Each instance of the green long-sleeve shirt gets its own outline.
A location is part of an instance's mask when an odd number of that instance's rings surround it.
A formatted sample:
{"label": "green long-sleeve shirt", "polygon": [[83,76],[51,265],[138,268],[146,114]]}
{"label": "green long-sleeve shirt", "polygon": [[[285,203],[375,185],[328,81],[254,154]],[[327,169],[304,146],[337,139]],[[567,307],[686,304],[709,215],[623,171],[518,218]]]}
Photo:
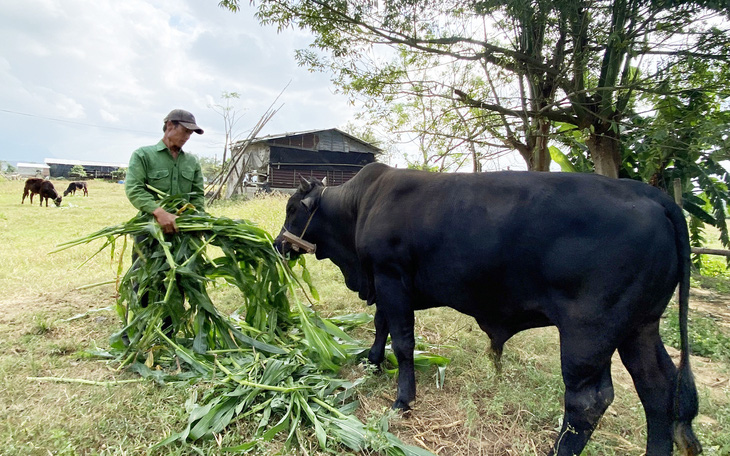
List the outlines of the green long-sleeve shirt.
{"label": "green long-sleeve shirt", "polygon": [[159,198],[155,193],[146,188],[147,184],[170,195],[181,195],[185,198],[199,210],[203,211],[205,203],[202,170],[196,157],[182,150],[175,160],[162,140],[155,145],[142,147],[134,151],[130,159],[125,181],[125,188],[126,194],[133,206],[145,213],[151,213],[159,206],[158,202]]}

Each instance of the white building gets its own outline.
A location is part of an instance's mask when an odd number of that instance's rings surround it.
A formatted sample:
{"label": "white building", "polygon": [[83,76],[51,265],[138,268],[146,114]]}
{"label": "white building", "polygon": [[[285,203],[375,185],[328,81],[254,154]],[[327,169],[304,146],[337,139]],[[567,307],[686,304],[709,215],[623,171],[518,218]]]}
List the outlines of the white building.
{"label": "white building", "polygon": [[41,177],[45,178],[50,176],[50,166],[46,164],[34,163],[25,163],[19,162],[16,166],[16,173],[23,177]]}

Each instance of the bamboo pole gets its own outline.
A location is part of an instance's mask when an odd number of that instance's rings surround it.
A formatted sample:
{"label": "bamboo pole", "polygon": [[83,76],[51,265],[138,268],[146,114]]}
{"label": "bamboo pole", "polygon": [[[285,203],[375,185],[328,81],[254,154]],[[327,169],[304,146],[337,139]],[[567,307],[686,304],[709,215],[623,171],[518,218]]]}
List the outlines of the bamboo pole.
{"label": "bamboo pole", "polygon": [[[207,203],[209,204],[213,201],[219,198],[224,184],[226,184],[233,173],[237,168],[238,163],[242,160],[246,149],[264,126],[273,116],[279,109],[273,111],[269,110],[263,115],[254,128],[248,138],[244,141],[244,145],[236,156],[232,156],[226,167],[225,163],[219,174],[208,187],[218,186],[215,191],[208,199]],[[237,181],[234,185],[234,187],[239,184],[243,177],[244,173],[241,173],[238,177]]]}
{"label": "bamboo pole", "polygon": [[[233,149],[231,149],[231,158],[227,165],[224,163],[220,172],[209,185],[208,188],[213,188],[218,185],[214,192],[207,200],[207,205],[220,197],[224,183],[227,184],[234,171],[237,171],[238,164],[244,160],[246,150],[266,124],[268,123],[283,105],[274,109],[273,107],[289,84],[282,90],[256,124],[249,135],[244,141],[239,153],[234,156]],[[245,167],[246,163],[244,162],[241,167],[241,172],[236,176],[236,180],[232,185],[234,189],[242,185],[242,182],[245,175]]]}

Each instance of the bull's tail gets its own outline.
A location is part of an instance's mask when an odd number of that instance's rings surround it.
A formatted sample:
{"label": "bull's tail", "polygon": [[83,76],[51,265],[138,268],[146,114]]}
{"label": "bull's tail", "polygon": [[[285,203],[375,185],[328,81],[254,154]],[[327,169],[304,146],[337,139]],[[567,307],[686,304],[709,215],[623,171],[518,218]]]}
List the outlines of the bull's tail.
{"label": "bull's tail", "polygon": [[697,416],[699,407],[697,391],[690,365],[690,351],[688,329],[688,322],[691,255],[687,226],[682,211],[677,205],[667,210],[668,214],[674,225],[677,234],[676,240],[680,269],[679,292],[679,316],[680,346],[681,352],[674,394],[674,441],[683,454],[693,456],[702,453],[702,448],[692,429],[691,422]]}

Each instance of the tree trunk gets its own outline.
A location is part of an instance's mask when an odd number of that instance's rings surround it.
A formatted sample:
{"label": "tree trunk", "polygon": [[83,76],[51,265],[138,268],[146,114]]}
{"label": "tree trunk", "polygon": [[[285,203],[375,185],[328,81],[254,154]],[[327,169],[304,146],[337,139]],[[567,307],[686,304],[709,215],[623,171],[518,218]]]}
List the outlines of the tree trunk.
{"label": "tree trunk", "polygon": [[539,131],[536,135],[532,136],[532,140],[528,139],[528,146],[518,141],[510,141],[506,143],[516,149],[520,154],[528,167],[528,171],[549,171],[551,160],[548,145],[548,135],[550,124],[548,121],[541,121]]}
{"label": "tree trunk", "polygon": [[586,142],[595,168],[595,173],[609,177],[617,178],[621,163],[620,142],[616,134],[612,130],[604,133],[593,133]]}
{"label": "tree trunk", "polygon": [[532,152],[532,157],[531,170],[536,171],[542,171],[546,172],[550,170],[551,157],[549,152],[548,143],[550,122],[542,118],[538,120],[538,131],[534,142],[534,146]]}
{"label": "tree trunk", "polygon": [[473,166],[473,171],[474,173],[478,173],[482,172],[482,165],[479,159],[480,158],[475,146],[474,141],[469,141],[469,147],[472,158]]}

